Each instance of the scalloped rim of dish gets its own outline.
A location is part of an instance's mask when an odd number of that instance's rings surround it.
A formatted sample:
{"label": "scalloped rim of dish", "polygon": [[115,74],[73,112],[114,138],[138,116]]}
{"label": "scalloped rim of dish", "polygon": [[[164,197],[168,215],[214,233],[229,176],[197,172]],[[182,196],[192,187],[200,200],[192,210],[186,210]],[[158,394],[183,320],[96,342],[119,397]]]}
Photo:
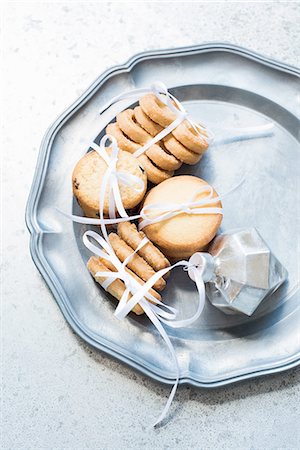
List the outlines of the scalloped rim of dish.
{"label": "scalloped rim of dish", "polygon": [[[191,54],[221,51],[237,54],[278,70],[300,77],[300,71],[297,67],[291,66],[242,47],[226,43],[212,43],[177,48],[148,51],[136,54],[124,64],[113,66],[98,77],[82,95],[54,121],[47,131],[41,143],[38,158],[30,192],[27,203],[25,218],[27,227],[31,235],[30,242],[30,250],[33,261],[46,282],[67,322],[76,333],[88,344],[116,358],[142,373],[158,381],[168,384],[173,384],[175,378],[166,377],[160,370],[153,371],[143,363],[134,360],[120,351],[117,347],[113,348],[111,344],[101,337],[101,342],[74,317],[71,311],[67,307],[66,295],[62,287],[56,278],[56,274],[48,267],[47,262],[39,245],[41,236],[46,232],[40,229],[37,220],[37,206],[47,169],[47,163],[54,137],[71,115],[84,105],[101,85],[117,73],[130,71],[139,61],[163,56],[168,57],[182,56]],[[300,364],[300,351],[290,357],[279,361],[275,364],[263,366],[249,372],[243,373],[218,380],[206,382],[197,380],[189,373],[180,377],[180,384],[188,384],[199,387],[212,388],[226,385],[231,383],[269,374],[273,374],[293,368]]]}

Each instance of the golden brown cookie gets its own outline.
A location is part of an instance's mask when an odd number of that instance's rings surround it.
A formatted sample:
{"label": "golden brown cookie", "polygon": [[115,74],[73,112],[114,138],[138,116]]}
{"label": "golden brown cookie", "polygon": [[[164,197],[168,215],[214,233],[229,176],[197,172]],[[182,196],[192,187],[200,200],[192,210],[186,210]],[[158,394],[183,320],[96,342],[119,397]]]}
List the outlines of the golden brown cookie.
{"label": "golden brown cookie", "polygon": [[173,122],[177,117],[175,113],[166,105],[157,98],[155,94],[150,93],[143,96],[139,101],[139,103],[144,113],[153,121],[165,128]]}
{"label": "golden brown cookie", "polygon": [[[156,123],[164,128],[171,124],[177,117],[175,113],[167,106],[163,103],[153,94],[147,94],[140,99],[140,105],[144,116],[139,110],[136,115],[140,117],[141,124],[150,134],[155,135],[156,128],[151,123]],[[204,129],[196,126],[199,130],[198,132],[186,119],[176,127],[172,132],[173,136],[184,146],[188,149],[196,153],[201,154],[208,148],[208,142],[207,135]],[[148,115],[149,120],[146,119]]]}
{"label": "golden brown cookie", "polygon": [[124,134],[117,123],[111,123],[107,125],[106,130],[106,134],[111,135],[117,140],[117,143],[120,149],[129,152],[129,153],[133,153],[140,148],[140,147],[141,146],[134,142],[124,135]]}
{"label": "golden brown cookie", "polygon": [[[76,165],[74,169],[72,178],[73,192],[85,214],[89,217],[99,217],[99,198],[102,180],[107,169],[107,164],[96,151],[91,151],[83,156]],[[135,176],[140,179],[144,187],[140,191],[140,186],[136,181],[129,185],[119,180],[119,188],[122,201],[125,209],[131,209],[138,205],[142,200],[145,194],[147,186],[147,176],[139,164],[139,161],[127,152],[120,150],[118,156],[117,171],[127,173]],[[107,188],[104,203],[104,215],[108,216],[109,210],[109,205],[108,186]],[[106,149],[108,154],[111,152],[111,149]]]}
{"label": "golden brown cookie", "polygon": [[[195,252],[203,250],[216,234],[222,220],[222,214],[189,214],[184,212],[160,222],[146,226],[143,230],[146,235],[153,243],[159,247],[166,256],[173,259],[188,258]],[[203,180],[194,176],[185,175],[172,178],[151,189],[148,193],[143,204],[143,208],[152,204],[164,204],[175,203],[180,204],[190,202],[192,198],[194,202],[207,196],[207,193],[199,193],[195,199],[193,197],[198,190],[204,186],[210,186]],[[218,203],[205,205],[205,207],[221,207],[220,200]],[[151,217],[155,217],[159,214],[151,212]],[[217,197],[217,193],[213,190],[213,197]]]}
{"label": "golden brown cookie", "polygon": [[[106,281],[107,277],[102,277],[96,276],[96,272],[112,272],[107,267],[100,262],[99,258],[92,256],[88,261],[87,265],[88,269],[97,282],[101,285]],[[126,289],[125,285],[122,280],[116,279],[108,286],[107,291],[109,293],[115,298],[116,298],[119,302]],[[132,311],[136,314],[140,316],[144,312],[141,306],[138,304],[133,307]],[[128,300],[132,297],[130,294]]]}
{"label": "golden brown cookie", "polygon": [[133,141],[142,145],[146,144],[152,137],[149,133],[140,126],[136,121],[134,112],[132,109],[128,109],[121,112],[117,115],[117,123],[124,134],[130,138]]}
{"label": "golden brown cookie", "polygon": [[[146,281],[150,279],[155,273],[152,267],[141,257],[137,254],[134,254],[127,264],[127,266],[143,280]],[[113,249],[117,256],[120,260],[122,262],[130,255],[134,253],[133,249],[129,246],[115,233],[109,233],[109,241]],[[160,278],[153,286],[153,288],[160,291],[165,287],[166,283],[164,279]]]}
{"label": "golden brown cookie", "polygon": [[153,144],[145,153],[150,160],[158,167],[163,170],[172,171],[176,170],[180,168],[182,164],[178,159],[167,150],[162,142]]}
{"label": "golden brown cookie", "polygon": [[188,149],[196,153],[201,154],[207,150],[208,146],[208,142],[207,135],[204,129],[198,128],[198,132],[186,119],[176,127],[172,132],[173,136],[183,145]]}
{"label": "golden brown cookie", "polygon": [[150,119],[150,117],[145,114],[140,106],[136,106],[134,110],[135,117],[137,121],[140,125],[143,128],[153,137],[155,136],[165,128],[161,126]]}
{"label": "golden brown cookie", "polygon": [[[123,111],[117,115],[117,122],[121,131],[133,141],[141,145],[142,146],[152,139],[152,136],[139,125],[136,120],[134,111],[130,109]],[[175,157],[164,149],[163,145],[159,142],[152,145],[145,153],[148,158],[158,167],[165,170],[169,171],[176,170],[181,167],[182,163]]]}
{"label": "golden brown cookie", "polygon": [[[148,179],[151,183],[156,184],[160,183],[160,182],[173,176],[174,171],[165,170],[158,167],[145,155],[147,154],[141,154],[137,159],[144,169],[146,171]],[[140,145],[130,140],[122,131],[117,123],[110,123],[106,129],[106,133],[111,135],[115,137],[117,141],[119,147],[123,150],[128,152],[133,153],[140,148]],[[153,150],[148,153],[153,154]]]}
{"label": "golden brown cookie", "polygon": [[143,167],[147,174],[147,177],[150,182],[154,184],[158,184],[174,175],[174,171],[168,171],[161,169],[154,164],[153,163],[145,154],[143,154],[138,157],[138,159],[140,163]]}
{"label": "golden brown cookie", "polygon": [[163,140],[165,146],[168,151],[172,154],[179,160],[186,164],[193,165],[199,162],[202,156],[189,150],[185,147],[171,134],[168,134]]}
{"label": "golden brown cookie", "polygon": [[[170,266],[170,263],[167,259],[161,252],[153,243],[149,241],[149,242],[140,249],[137,253],[156,271],[158,271],[165,268]],[[139,246],[141,242],[145,235],[142,231],[138,231],[135,225],[129,222],[122,222],[118,224],[118,234],[121,239],[134,250]]]}

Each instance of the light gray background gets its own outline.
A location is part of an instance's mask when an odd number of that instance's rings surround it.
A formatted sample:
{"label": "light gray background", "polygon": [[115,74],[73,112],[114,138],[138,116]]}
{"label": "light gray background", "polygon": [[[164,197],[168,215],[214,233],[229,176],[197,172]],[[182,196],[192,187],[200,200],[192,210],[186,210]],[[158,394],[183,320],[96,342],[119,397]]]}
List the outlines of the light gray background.
{"label": "light gray background", "polygon": [[102,354],[87,347],[69,329],[51,295],[30,259],[28,248],[29,237],[24,222],[24,210],[36,162],[40,142],[46,129],[58,115],[84,91],[99,74],[111,65],[122,63],[135,53],[144,50],[196,44],[208,41],[224,41],[238,44],[294,65],[299,65],[299,2],[220,3],[103,3],[39,2],[33,3],[11,2],[4,7],[2,26],[4,73],[3,93],[5,104],[2,120],[4,131],[3,160],[4,209],[3,316],[2,350],[4,354],[3,411],[3,448],[16,450],[147,449],[299,449],[299,370],[292,371],[212,391],[199,390],[188,387],[179,388],[172,410],[172,420],[164,427],[154,431],[146,429],[161,410],[169,393],[169,388],[154,382]]}

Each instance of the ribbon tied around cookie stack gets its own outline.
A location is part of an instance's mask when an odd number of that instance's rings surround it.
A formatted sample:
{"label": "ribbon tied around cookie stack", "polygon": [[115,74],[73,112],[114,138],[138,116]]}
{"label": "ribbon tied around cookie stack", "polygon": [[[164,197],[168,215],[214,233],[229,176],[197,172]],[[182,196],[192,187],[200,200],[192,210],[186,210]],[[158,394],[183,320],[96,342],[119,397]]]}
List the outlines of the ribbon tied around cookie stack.
{"label": "ribbon tied around cookie stack", "polygon": [[261,125],[245,127],[224,127],[217,124],[213,124],[209,127],[202,122],[196,122],[192,120],[180,101],[172,94],[168,90],[165,84],[161,81],[154,81],[149,88],[138,88],[121,94],[113,98],[99,110],[100,115],[116,103],[131,98],[135,99],[142,95],[149,93],[153,93],[157,99],[167,106],[176,115],[176,119],[150,140],[145,144],[135,151],[134,156],[137,157],[143,154],[152,146],[168,135],[179,125],[186,120],[196,133],[210,145],[218,146],[239,141],[268,137],[273,135],[274,131],[274,125],[272,121]]}
{"label": "ribbon tied around cookie stack", "polygon": [[[91,230],[84,232],[83,239],[83,243],[92,253],[113,263],[117,271],[115,272],[97,272],[94,276],[105,279],[101,284],[105,291],[113,281],[118,278],[124,282],[126,289],[120,300],[114,313],[115,316],[120,320],[124,319],[135,306],[139,304],[158,331],[164,340],[174,360],[176,371],[176,379],[165,407],[153,426],[158,425],[166,416],[177,389],[179,381],[180,371],[175,350],[169,337],[162,324],[163,323],[172,328],[179,328],[191,325],[198,319],[202,312],[205,302],[205,292],[204,281],[202,275],[203,270],[198,263],[196,266],[192,261],[180,261],[171,266],[159,271],[154,275],[142,286],[126,271],[126,266],[131,258],[149,241],[146,237],[136,249],[123,263],[120,262],[112,248],[106,240],[98,234]],[[185,319],[177,320],[178,310],[158,300],[149,292],[157,280],[162,277],[170,271],[181,265],[188,273],[190,277],[196,284],[198,292],[198,299],[195,313],[190,317]],[[99,247],[92,243],[90,237],[100,245]]]}

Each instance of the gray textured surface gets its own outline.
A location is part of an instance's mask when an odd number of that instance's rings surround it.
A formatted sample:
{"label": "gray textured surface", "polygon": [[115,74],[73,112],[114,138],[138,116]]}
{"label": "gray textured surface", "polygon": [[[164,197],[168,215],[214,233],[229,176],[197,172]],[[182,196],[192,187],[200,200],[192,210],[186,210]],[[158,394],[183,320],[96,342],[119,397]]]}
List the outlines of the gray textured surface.
{"label": "gray textured surface", "polygon": [[11,3],[5,7],[3,25],[4,61],[6,66],[4,89],[5,111],[3,119],[4,132],[4,236],[5,256],[3,264],[3,375],[3,448],[17,450],[142,449],[188,449],[192,447],[203,449],[296,449],[299,445],[299,370],[212,391],[197,390],[186,387],[179,388],[173,407],[172,420],[164,427],[154,431],[146,428],[160,411],[169,392],[169,388],[151,381],[103,355],[88,348],[70,331],[45,285],[32,263],[28,251],[28,236],[24,222],[24,208],[35,165],[39,144],[47,126],[107,67],[125,60],[134,53],[147,49],[186,45],[210,41],[229,41],[252,49],[294,65],[299,65],[299,34],[297,27],[299,3],[260,3],[174,4],[168,12],[168,4],[131,4],[63,3],[53,4],[31,3]]}

